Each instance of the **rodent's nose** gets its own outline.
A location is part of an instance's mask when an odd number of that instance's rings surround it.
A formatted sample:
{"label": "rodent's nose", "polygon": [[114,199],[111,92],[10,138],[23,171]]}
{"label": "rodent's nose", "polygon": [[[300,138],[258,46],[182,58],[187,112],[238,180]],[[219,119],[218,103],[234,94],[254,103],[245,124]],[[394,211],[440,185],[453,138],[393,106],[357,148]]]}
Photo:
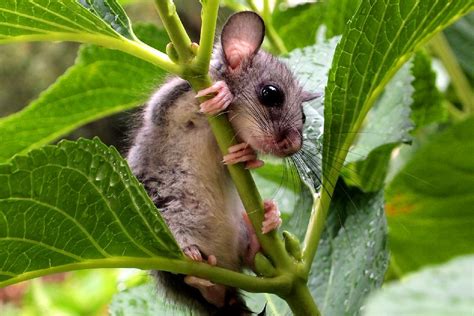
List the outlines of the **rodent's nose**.
{"label": "rodent's nose", "polygon": [[302,144],[302,140],[300,134],[298,131],[292,130],[285,130],[280,132],[277,138],[276,137],[277,142],[277,146],[282,156],[289,156],[295,153],[300,149]]}

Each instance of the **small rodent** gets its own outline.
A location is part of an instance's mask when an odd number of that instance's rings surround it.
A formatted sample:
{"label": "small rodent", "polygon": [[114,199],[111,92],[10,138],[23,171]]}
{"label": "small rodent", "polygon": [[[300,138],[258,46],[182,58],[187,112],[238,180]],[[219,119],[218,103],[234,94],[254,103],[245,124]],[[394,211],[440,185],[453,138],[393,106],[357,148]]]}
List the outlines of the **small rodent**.
{"label": "small rodent", "polygon": [[[242,162],[249,168],[259,167],[264,163],[257,159],[256,151],[282,157],[290,156],[301,148],[304,117],[302,103],[318,96],[304,92],[287,66],[276,58],[260,49],[265,33],[264,21],[255,13],[246,11],[232,15],[223,27],[219,43],[215,45],[210,74],[216,84],[196,94],[187,81],[176,77],[164,84],[151,98],[144,110],[141,125],[137,131],[128,155],[128,162],[134,173],[144,186],[165,220],[184,253],[193,260],[203,260],[231,270],[240,271],[246,266],[251,266],[259,246],[236,190],[225,165]],[[207,314],[244,315],[250,313],[235,289],[218,285],[202,279],[163,272],[156,272],[157,278],[164,286],[170,298],[188,305],[196,311]],[[235,131],[240,144],[229,148],[229,155],[222,156],[206,119],[206,115],[227,115]],[[265,201],[265,218],[262,229],[264,233],[277,228],[281,222],[276,206],[270,201]],[[196,97],[216,93],[210,100],[200,104]]]}

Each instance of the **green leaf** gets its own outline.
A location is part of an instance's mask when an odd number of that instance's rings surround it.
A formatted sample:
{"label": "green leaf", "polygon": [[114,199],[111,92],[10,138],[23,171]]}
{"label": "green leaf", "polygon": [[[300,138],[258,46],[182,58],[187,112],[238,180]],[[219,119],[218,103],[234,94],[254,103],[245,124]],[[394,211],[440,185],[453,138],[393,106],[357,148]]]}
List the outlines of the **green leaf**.
{"label": "green leaf", "polygon": [[57,146],[47,146],[30,152],[28,156],[17,156],[8,164],[0,165],[0,252],[0,287],[43,274],[81,268],[139,266],[140,260],[153,260],[162,264],[166,263],[167,258],[175,260],[184,257],[165,223],[142,187],[131,173],[125,161],[115,149],[107,147],[97,140],[92,141],[83,139],[76,142],[63,141]]}
{"label": "green leaf", "polygon": [[276,295],[268,293],[244,293],[244,297],[246,298],[246,303],[250,310],[257,314],[265,309],[265,315],[270,316],[289,316],[293,315],[287,303],[282,299]]}
{"label": "green leaf", "polygon": [[343,33],[349,21],[356,11],[361,1],[362,0],[330,0],[326,2],[326,7],[324,19],[324,23],[327,29],[326,33],[326,37],[329,38]]}
{"label": "green leaf", "polygon": [[438,134],[429,142],[420,148],[393,180],[386,192],[389,235],[393,261],[400,273],[415,270],[427,264],[442,262],[461,254],[472,253],[474,249],[472,242],[474,238],[474,215],[473,211],[474,199],[474,154],[474,116]]}
{"label": "green leaf", "polygon": [[394,144],[386,144],[375,149],[369,154],[365,160],[352,163],[346,166],[342,169],[341,174],[346,184],[360,188],[363,192],[375,192],[382,189],[384,187],[387,174],[389,170],[389,166],[392,150],[398,145]]}
{"label": "green leaf", "polygon": [[384,207],[383,194],[379,192],[374,194],[365,194],[355,190],[350,190],[346,187],[338,186],[335,196],[331,204],[331,208],[325,230],[322,235],[309,280],[310,288],[322,314],[323,315],[357,315],[367,296],[372,290],[381,286],[388,263],[388,250],[386,236],[387,231]]}
{"label": "green leaf", "polygon": [[444,265],[426,268],[418,272],[409,275],[398,282],[391,283],[387,285],[380,291],[371,297],[368,301],[364,315],[369,316],[376,316],[383,315],[387,316],[410,315],[424,316],[459,315],[471,315],[474,310],[474,294],[472,280],[472,271],[474,264],[474,255],[454,259]]}
{"label": "green leaf", "polygon": [[411,71],[415,78],[413,85],[415,91],[413,95],[412,113],[411,118],[415,124],[416,130],[429,124],[444,121],[447,117],[447,113],[441,102],[443,97],[436,86],[436,75],[431,66],[431,59],[425,52],[421,51],[415,54]]}
{"label": "green leaf", "polygon": [[128,18],[120,5],[113,0],[60,0],[56,1],[42,0],[21,0],[15,1],[9,0],[0,2],[0,43],[20,41],[45,40],[57,40],[90,41],[93,37],[95,41],[115,39],[120,41],[122,36],[131,40],[135,38]]}
{"label": "green leaf", "polygon": [[146,284],[142,285],[125,290],[115,295],[109,308],[109,316],[148,315],[172,315],[176,316],[183,315],[190,315],[190,312],[188,308],[183,306],[174,304],[170,301],[161,293],[157,293],[156,282],[149,282]]}
{"label": "green leaf", "polygon": [[413,127],[412,121],[410,120],[411,106],[413,102],[412,95],[415,92],[412,86],[413,78],[410,69],[412,64],[411,62],[404,65],[396,74],[385,88],[385,90],[375,105],[368,113],[365,124],[358,136],[354,145],[350,147],[346,160],[347,165],[343,168],[341,172],[346,183],[350,185],[357,186],[365,192],[375,192],[382,189],[387,172],[392,150],[401,143],[405,143],[411,140],[409,133]]}
{"label": "green leaf", "polygon": [[438,31],[469,11],[472,6],[472,0],[447,1],[426,0],[428,1],[373,0],[363,2],[357,11],[346,30],[336,50],[326,90],[325,117],[323,156],[323,169],[324,177],[328,183],[334,183],[345,160],[347,152],[362,124],[367,113],[388,81],[409,58],[412,52]]}
{"label": "green leaf", "polygon": [[412,139],[409,134],[413,127],[413,124],[410,119],[411,111],[410,107],[413,102],[412,95],[414,91],[412,86],[413,78],[412,74],[410,73],[411,63],[407,63],[402,67],[387,85],[383,93],[372,109],[368,112],[364,125],[361,129],[357,139],[353,145],[351,146],[346,158],[346,163],[354,162],[364,160],[372,150],[387,144],[396,144],[404,142],[408,142]]}
{"label": "green leaf", "polygon": [[[281,9],[278,5],[273,13],[272,20],[277,32],[284,42],[286,47],[290,51],[294,49],[312,45],[316,42],[316,32],[319,26],[323,23],[324,13],[324,5],[321,3],[312,3],[310,4],[305,4],[293,7],[289,7]],[[304,28],[305,32],[301,32],[302,28]]]}
{"label": "green leaf", "polygon": [[[0,119],[0,162],[7,160],[17,153],[25,153],[30,150],[53,141],[80,126],[111,114],[136,107],[144,103],[165,74],[163,70],[142,60],[119,51],[102,48],[95,46],[83,46],[81,50],[75,64],[47,90],[41,94],[39,98],[21,111],[8,117]],[[163,48],[168,41],[164,31],[159,31],[153,26],[142,26],[137,29],[137,33],[147,42],[158,48]]]}

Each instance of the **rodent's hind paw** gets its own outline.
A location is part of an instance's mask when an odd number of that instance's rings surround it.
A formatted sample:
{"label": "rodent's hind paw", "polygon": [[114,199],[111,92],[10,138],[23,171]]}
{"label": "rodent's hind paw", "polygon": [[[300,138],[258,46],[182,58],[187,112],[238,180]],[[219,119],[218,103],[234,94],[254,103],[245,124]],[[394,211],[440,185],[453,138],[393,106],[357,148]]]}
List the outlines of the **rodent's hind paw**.
{"label": "rodent's hind paw", "polygon": [[189,285],[198,289],[203,297],[210,303],[218,307],[221,307],[225,305],[226,289],[224,285],[216,284],[208,280],[192,276],[186,276],[184,279],[185,283]]}
{"label": "rodent's hind paw", "polygon": [[196,96],[197,98],[211,94],[216,94],[208,100],[207,100],[200,104],[200,112],[210,115],[216,114],[226,109],[233,100],[233,96],[229,89],[227,85],[224,81],[217,81],[211,86],[205,89],[199,91]]}
{"label": "rodent's hind paw", "polygon": [[257,155],[255,151],[249,144],[245,143],[241,143],[236,145],[235,145],[228,148],[228,154],[223,157],[223,163],[227,165],[228,164],[235,164],[241,162],[246,162],[246,169],[252,169],[257,168],[263,166],[264,162],[257,159]]}
{"label": "rodent's hind paw", "polygon": [[203,261],[202,253],[196,245],[192,245],[184,248],[183,251],[186,256],[195,261]]}
{"label": "rodent's hind paw", "polygon": [[276,204],[273,200],[265,200],[264,203],[264,212],[265,210],[264,219],[262,225],[262,233],[265,234],[276,229],[281,225],[282,221],[280,215],[280,213]]}
{"label": "rodent's hind paw", "polygon": [[[214,283],[206,279],[205,279],[189,275],[184,278],[184,282],[190,286],[197,288],[200,292],[203,297],[210,303],[218,307],[224,306],[225,302],[226,290],[225,286]],[[184,250],[183,250],[187,256],[196,261],[202,261],[202,255],[200,251],[196,245],[186,247]],[[207,260],[208,264],[215,266],[217,263],[217,258],[213,255],[208,255]],[[201,258],[199,260],[194,258]],[[191,257],[192,254],[195,257]]]}

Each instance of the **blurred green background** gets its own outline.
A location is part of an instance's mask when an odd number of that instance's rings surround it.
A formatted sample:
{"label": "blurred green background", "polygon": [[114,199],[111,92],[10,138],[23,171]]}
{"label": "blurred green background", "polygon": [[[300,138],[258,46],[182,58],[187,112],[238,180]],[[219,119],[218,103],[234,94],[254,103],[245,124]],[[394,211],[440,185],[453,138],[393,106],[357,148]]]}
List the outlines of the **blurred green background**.
{"label": "blurred green background", "polygon": [[[114,294],[131,286],[146,282],[147,276],[145,272],[135,270],[118,269],[100,270],[81,271],[42,278],[7,287],[0,290],[0,316],[27,315],[45,315],[44,311],[48,310],[48,315],[107,315],[108,306]],[[74,43],[22,43],[0,46],[0,118],[16,112],[37,98],[39,94],[55,81],[74,62],[79,45]],[[126,149],[126,134],[131,120],[130,113],[122,113],[92,123],[82,127],[70,134],[67,138],[74,139],[82,136],[89,138],[98,135],[104,143],[116,146],[123,153]],[[452,47],[465,74],[472,86],[474,82],[474,67],[473,58],[474,46],[473,33],[474,15],[472,13],[448,29],[444,33]],[[200,24],[200,6],[198,1],[175,1],[187,30],[196,41]],[[159,24],[159,19],[151,1],[134,1],[125,7],[133,22],[144,21]],[[450,84],[448,76],[440,61],[434,60],[440,90],[445,93],[446,101],[452,105],[451,109],[453,116],[460,106],[455,92]],[[419,134],[414,141],[414,147],[418,146],[437,130],[435,129]],[[389,277],[396,278],[400,271],[392,264]],[[219,20],[221,24],[225,19],[226,11]]]}

